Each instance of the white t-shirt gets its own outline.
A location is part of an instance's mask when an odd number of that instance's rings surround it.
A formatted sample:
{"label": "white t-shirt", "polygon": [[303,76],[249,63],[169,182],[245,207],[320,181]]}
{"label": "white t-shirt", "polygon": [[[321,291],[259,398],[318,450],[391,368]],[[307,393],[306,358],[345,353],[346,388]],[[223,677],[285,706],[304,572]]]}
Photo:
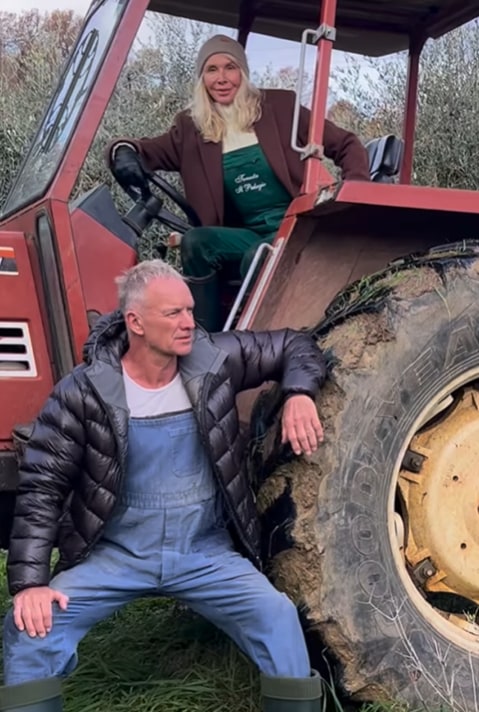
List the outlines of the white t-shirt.
{"label": "white t-shirt", "polygon": [[130,412],[130,417],[141,418],[159,416],[164,414],[190,410],[192,409],[192,405],[184,386],[179,373],[175,377],[172,381],[165,386],[152,389],[141,386],[132,379],[123,368],[123,376],[125,388],[127,404]]}

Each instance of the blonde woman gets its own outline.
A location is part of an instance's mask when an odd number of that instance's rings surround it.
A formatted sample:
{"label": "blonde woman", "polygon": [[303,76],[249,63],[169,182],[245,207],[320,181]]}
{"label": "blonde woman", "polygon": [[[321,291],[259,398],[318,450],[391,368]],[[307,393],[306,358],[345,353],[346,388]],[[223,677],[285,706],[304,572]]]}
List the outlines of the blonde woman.
{"label": "blonde woman", "polygon": [[[243,46],[227,36],[217,35],[207,41],[199,51],[196,67],[197,81],[191,106],[178,114],[171,129],[160,137],[139,139],[120,139],[109,145],[107,154],[111,169],[120,184],[142,188],[147,180],[143,169],[180,171],[187,200],[198,215],[204,227],[193,228],[184,235],[181,244],[181,258],[183,270],[195,299],[195,319],[210,332],[221,329],[217,273],[227,262],[237,263],[243,277],[259,243],[272,240],[291,200],[298,194],[303,178],[304,165],[299,156],[290,146],[291,129],[295,96],[293,92],[282,90],[260,90],[250,83],[248,65]],[[367,153],[356,136],[326,121],[324,132],[324,152],[341,168],[344,180],[369,180]],[[306,145],[309,125],[309,111],[303,107],[300,114],[299,139]]]}

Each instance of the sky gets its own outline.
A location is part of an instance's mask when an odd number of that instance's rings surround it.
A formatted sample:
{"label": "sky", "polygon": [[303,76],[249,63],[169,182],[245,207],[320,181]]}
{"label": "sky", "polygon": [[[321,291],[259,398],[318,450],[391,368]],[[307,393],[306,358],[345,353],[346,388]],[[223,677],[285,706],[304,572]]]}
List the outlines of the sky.
{"label": "sky", "polygon": [[[247,51],[251,70],[259,71],[269,64],[276,68],[289,67],[296,67],[299,62],[299,43],[262,36],[252,34],[248,39]],[[78,14],[85,15],[91,0],[15,0],[14,7],[14,12],[21,12],[25,10],[37,9],[42,12],[46,12],[54,10],[75,10]],[[310,47],[307,52],[306,69],[310,77],[314,75],[314,68],[315,50]],[[333,66],[342,65],[345,61],[344,53],[338,52],[333,52]]]}

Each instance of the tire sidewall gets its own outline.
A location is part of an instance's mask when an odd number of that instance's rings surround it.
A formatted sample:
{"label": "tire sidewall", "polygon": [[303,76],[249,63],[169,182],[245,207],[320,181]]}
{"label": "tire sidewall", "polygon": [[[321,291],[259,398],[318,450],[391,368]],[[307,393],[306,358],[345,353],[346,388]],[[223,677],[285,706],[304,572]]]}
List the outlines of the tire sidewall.
{"label": "tire sidewall", "polygon": [[[479,675],[479,652],[475,655],[444,637],[421,613],[404,584],[393,555],[388,518],[391,487],[395,466],[405,449],[415,422],[427,404],[454,380],[475,368],[479,373],[479,288],[476,280],[464,280],[449,291],[446,306],[440,294],[429,293],[390,314],[398,338],[378,346],[375,368],[348,370],[339,362],[332,372],[332,381],[347,397],[340,416],[325,422],[327,440],[324,458],[334,464],[322,485],[318,516],[318,529],[322,551],[322,583],[319,591],[321,618],[336,621],[348,641],[354,641],[355,655],[360,657],[363,670],[395,691],[400,699],[417,703],[418,698],[462,709],[473,708],[476,693],[474,678]],[[455,699],[466,702],[455,706]]]}

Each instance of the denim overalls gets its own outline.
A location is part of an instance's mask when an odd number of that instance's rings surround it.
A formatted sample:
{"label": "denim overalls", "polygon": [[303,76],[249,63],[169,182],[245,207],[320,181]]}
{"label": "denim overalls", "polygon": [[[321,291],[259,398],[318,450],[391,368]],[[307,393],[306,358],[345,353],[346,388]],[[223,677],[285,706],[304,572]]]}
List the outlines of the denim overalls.
{"label": "denim overalls", "polygon": [[36,679],[68,675],[76,665],[78,643],[94,625],[136,598],[151,595],[173,597],[183,602],[227,633],[258,666],[264,674],[306,678],[310,673],[310,665],[295,607],[285,594],[278,592],[250,562],[235,551],[224,521],[220,497],[205,449],[201,443],[195,417],[192,411],[151,418],[131,418],[129,422],[128,459],[123,486],[113,515],[107,523],[102,538],[86,560],[74,567],[57,575],[50,586],[68,595],[70,600],[66,611],[61,611],[55,603],[53,629],[45,638],[32,638],[15,627],[11,613],[7,615],[4,625],[5,684],[12,685]]}

